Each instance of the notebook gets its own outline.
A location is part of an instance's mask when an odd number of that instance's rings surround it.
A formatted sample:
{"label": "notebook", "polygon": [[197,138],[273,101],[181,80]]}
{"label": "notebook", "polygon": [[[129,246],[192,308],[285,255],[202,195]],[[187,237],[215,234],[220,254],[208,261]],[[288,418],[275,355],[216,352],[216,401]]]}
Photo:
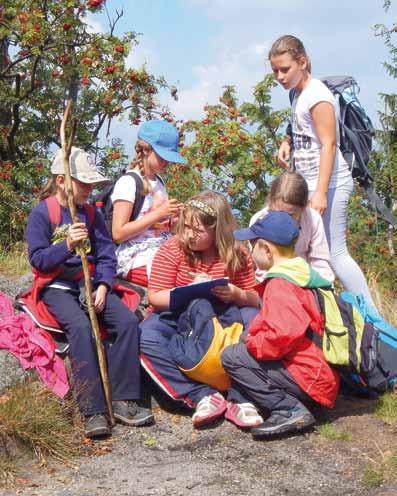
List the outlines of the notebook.
{"label": "notebook", "polygon": [[222,278],[214,279],[203,282],[195,283],[174,288],[170,294],[170,311],[181,311],[193,300],[199,298],[216,299],[215,295],[211,294],[211,289],[217,286],[224,286],[230,283],[228,276]]}

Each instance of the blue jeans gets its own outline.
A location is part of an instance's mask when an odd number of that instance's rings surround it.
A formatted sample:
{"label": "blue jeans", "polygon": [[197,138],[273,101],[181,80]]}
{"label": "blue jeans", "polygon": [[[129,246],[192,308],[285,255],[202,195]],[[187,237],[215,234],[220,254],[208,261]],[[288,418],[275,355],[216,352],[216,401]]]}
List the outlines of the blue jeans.
{"label": "blue jeans", "polygon": [[[96,346],[92,333],[90,321],[85,311],[80,307],[77,296],[61,289],[47,288],[41,292],[41,298],[64,331],[70,346],[69,354],[80,411],[86,416],[107,411],[96,352]],[[139,330],[137,318],[123,303],[118,296],[111,292],[107,294],[105,308],[98,316],[99,323],[105,326],[108,336],[103,342],[108,368],[108,372],[112,396],[112,400],[139,400],[140,394]]]}
{"label": "blue jeans", "polygon": [[[194,408],[201,399],[217,392],[214,388],[208,385],[194,381],[182,373],[175,363],[168,348],[171,337],[176,332],[175,328],[165,322],[158,313],[152,313],[147,319],[140,324],[141,330],[141,361],[142,365],[149,375],[162,390],[175,401],[182,401],[189,407]],[[257,313],[258,309],[251,307],[244,307],[240,309],[244,327],[248,327],[248,324]]]}

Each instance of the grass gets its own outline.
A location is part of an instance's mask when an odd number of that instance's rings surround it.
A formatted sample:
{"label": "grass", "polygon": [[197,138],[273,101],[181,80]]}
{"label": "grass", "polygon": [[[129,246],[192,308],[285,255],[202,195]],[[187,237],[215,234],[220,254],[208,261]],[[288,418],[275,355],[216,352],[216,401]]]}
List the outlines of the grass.
{"label": "grass", "polygon": [[13,457],[9,446],[19,446],[21,450],[29,451],[42,465],[50,458],[65,462],[80,454],[82,443],[82,424],[74,400],[60,400],[53,393],[46,389],[36,379],[28,379],[27,381],[13,385],[0,396],[0,482],[6,484],[17,467],[13,462]]}
{"label": "grass", "polygon": [[364,485],[368,487],[378,487],[384,482],[383,471],[380,471],[378,467],[377,469],[372,463],[367,463],[364,469],[364,473],[363,480]]}
{"label": "grass", "polygon": [[143,441],[143,445],[147,447],[153,447],[157,446],[157,440],[155,438],[149,437]]}
{"label": "grass", "polygon": [[24,274],[30,270],[30,266],[28,261],[27,250],[27,245],[21,242],[15,244],[12,250],[0,247],[0,274],[7,276],[17,277]]}
{"label": "grass", "polygon": [[364,467],[363,482],[367,487],[378,487],[386,481],[396,480],[397,474],[397,453],[389,451],[390,452],[380,453],[380,457],[376,460],[370,459]]}
{"label": "grass", "polygon": [[386,423],[391,424],[397,424],[397,393],[386,393],[378,398],[377,404],[374,411],[375,415],[380,418]]}
{"label": "grass", "polygon": [[332,441],[338,441],[336,440],[344,441],[348,441],[352,439],[351,433],[343,430],[338,429],[331,423],[327,422],[319,426],[317,429],[320,435],[326,439]]}
{"label": "grass", "polygon": [[397,327],[397,298],[393,297],[390,291],[383,289],[379,281],[380,275],[378,274],[369,273],[367,276],[368,284],[375,303],[378,309],[380,314],[389,322],[395,327]]}
{"label": "grass", "polygon": [[5,458],[0,456],[0,486],[6,486],[13,483],[15,477],[16,471],[15,469],[17,462],[14,457],[9,457]]}

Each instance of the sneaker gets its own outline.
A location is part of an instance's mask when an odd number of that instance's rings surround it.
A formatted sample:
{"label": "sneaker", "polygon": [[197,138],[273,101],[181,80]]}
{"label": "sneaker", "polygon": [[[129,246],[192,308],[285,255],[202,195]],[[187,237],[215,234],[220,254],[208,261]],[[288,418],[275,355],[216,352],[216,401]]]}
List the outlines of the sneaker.
{"label": "sneaker", "polygon": [[299,431],[306,429],[314,424],[315,420],[312,414],[302,404],[298,404],[293,408],[289,410],[273,410],[269,418],[262,424],[256,427],[252,428],[251,433],[254,438],[259,438]]}
{"label": "sneaker", "polygon": [[212,422],[221,416],[226,410],[227,406],[227,402],[221,394],[218,392],[211,395],[205,397],[200,400],[196,407],[195,412],[192,417],[194,427],[200,427],[204,425]]}
{"label": "sneaker", "polygon": [[103,414],[96,414],[89,416],[85,417],[85,424],[84,428],[86,437],[91,438],[110,436],[111,432],[106,416]]}
{"label": "sneaker", "polygon": [[149,409],[141,407],[134,401],[113,401],[112,404],[114,417],[117,422],[124,425],[131,426],[141,426],[150,424],[154,422],[154,417],[152,411]]}
{"label": "sneaker", "polygon": [[251,403],[241,403],[229,402],[227,408],[225,415],[225,418],[233,423],[239,427],[243,428],[247,428],[254,427],[263,423],[264,421],[262,417],[259,414],[255,406]]}

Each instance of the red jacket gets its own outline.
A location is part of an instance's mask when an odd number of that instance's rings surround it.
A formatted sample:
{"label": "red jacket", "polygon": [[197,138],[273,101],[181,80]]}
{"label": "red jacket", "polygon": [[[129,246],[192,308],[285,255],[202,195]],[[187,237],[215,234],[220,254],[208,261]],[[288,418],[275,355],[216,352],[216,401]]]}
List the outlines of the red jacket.
{"label": "red jacket", "polygon": [[311,290],[299,286],[287,280],[276,277],[265,281],[262,308],[260,312],[251,323],[246,341],[248,351],[258,360],[281,360],[297,384],[310,396],[317,402],[329,407],[333,406],[338,392],[340,380],[339,374],[328,365],[320,348],[305,335],[309,327],[315,332],[322,335],[324,326],[324,320],[318,308]]}

